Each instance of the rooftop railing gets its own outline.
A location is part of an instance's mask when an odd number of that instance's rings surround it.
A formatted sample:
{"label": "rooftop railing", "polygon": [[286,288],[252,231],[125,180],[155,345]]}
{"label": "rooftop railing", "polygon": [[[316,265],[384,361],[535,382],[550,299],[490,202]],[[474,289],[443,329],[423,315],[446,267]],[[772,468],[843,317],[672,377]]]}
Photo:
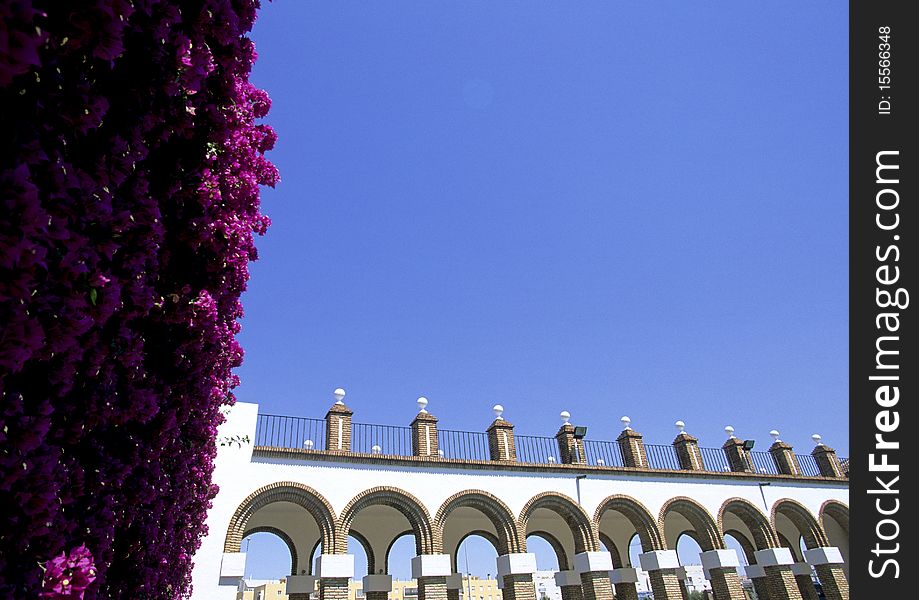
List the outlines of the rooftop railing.
{"label": "rooftop railing", "polygon": [[[572,450],[555,437],[523,435],[514,435],[509,443],[515,448],[510,458],[495,457],[493,453],[501,454],[487,433],[441,429],[436,431],[436,447],[430,447],[426,458],[483,462],[498,459],[533,465],[551,465],[566,462],[602,467],[627,468],[623,452],[627,449],[617,441],[585,439],[581,437],[571,437]],[[254,446],[263,448],[316,451],[328,451],[329,421],[322,419],[266,414],[258,414]],[[418,448],[413,447],[413,427],[348,422],[349,437],[347,446],[336,446],[350,452],[391,457],[417,457]],[[648,469],[676,471],[698,468],[705,472],[722,473],[733,471],[727,452],[724,448],[698,447],[701,465],[693,457],[691,465],[682,465],[675,443],[670,445],[643,444]],[[748,451],[743,460],[746,466],[737,470],[766,475],[783,474],[776,457],[770,452]],[[794,454],[803,477],[822,477],[821,467],[814,455]],[[848,474],[848,458],[838,458],[842,473]],[[563,459],[564,450],[568,459]]]}

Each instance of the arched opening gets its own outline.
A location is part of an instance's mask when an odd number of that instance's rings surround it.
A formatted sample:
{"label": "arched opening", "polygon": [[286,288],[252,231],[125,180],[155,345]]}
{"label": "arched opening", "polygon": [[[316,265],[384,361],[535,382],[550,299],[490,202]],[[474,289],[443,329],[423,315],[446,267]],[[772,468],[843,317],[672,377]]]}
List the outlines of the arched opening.
{"label": "arched opening", "polygon": [[527,550],[535,555],[537,566],[538,571],[561,571],[570,569],[566,552],[560,541],[547,532],[534,532],[527,537]]}
{"label": "arched opening", "polygon": [[411,564],[411,560],[416,554],[416,540],[413,532],[405,532],[391,540],[386,550],[385,557],[385,562],[382,568],[384,572],[392,576],[394,581],[409,581],[412,579]]}
{"label": "arched opening", "polygon": [[827,538],[831,546],[838,547],[844,560],[843,568],[846,576],[848,579],[849,547],[849,511],[848,507],[840,502],[834,501],[830,501],[825,503],[820,512],[820,520]]}
{"label": "arched opening", "polygon": [[[460,557],[458,552],[460,545],[472,535],[476,536],[488,542],[496,556],[519,551],[520,545],[514,517],[509,508],[498,498],[484,491],[474,490],[457,494],[448,499],[439,509],[435,518],[435,531],[440,533],[443,552],[450,554],[454,573],[464,572],[459,563]],[[496,561],[487,566],[482,560],[476,559],[476,573],[493,574],[497,571]],[[476,556],[486,553],[491,558],[491,551],[487,548],[483,548]],[[480,540],[470,542],[478,548]],[[469,547],[464,548],[468,553]]]}
{"label": "arched opening", "polygon": [[258,530],[250,530],[243,539],[241,546],[241,550],[246,553],[246,568],[245,579],[250,580],[266,580],[277,581],[295,573],[297,566],[297,558],[296,549],[291,539],[280,530],[263,528]]}
{"label": "arched opening", "polygon": [[[823,570],[819,566],[816,572],[805,564],[805,551],[811,549],[829,545],[825,535],[817,520],[808,509],[796,501],[785,499],[777,502],[773,508],[773,525],[780,542],[792,551],[799,570],[795,577],[797,583],[804,597],[811,597],[818,592],[823,585],[835,587],[835,582],[830,580],[835,576],[832,570]],[[814,581],[817,576],[821,577],[819,581]]]}
{"label": "arched opening", "polygon": [[463,575],[461,597],[464,600],[501,600],[501,594],[497,580],[497,560],[498,552],[495,537],[474,532],[466,535],[453,551],[454,571]]}
{"label": "arched opening", "polygon": [[573,564],[575,555],[586,551],[596,551],[599,547],[599,542],[595,538],[590,519],[580,506],[569,497],[555,493],[543,493],[531,499],[523,509],[520,519],[520,528],[528,539],[532,536],[542,539],[549,543],[557,557],[558,569],[569,570]]}
{"label": "arched opening", "polygon": [[680,563],[684,570],[685,577],[682,583],[688,592],[700,594],[711,589],[711,585],[706,577],[702,567],[700,557],[702,550],[694,535],[688,532],[683,532],[678,536],[675,548]]}

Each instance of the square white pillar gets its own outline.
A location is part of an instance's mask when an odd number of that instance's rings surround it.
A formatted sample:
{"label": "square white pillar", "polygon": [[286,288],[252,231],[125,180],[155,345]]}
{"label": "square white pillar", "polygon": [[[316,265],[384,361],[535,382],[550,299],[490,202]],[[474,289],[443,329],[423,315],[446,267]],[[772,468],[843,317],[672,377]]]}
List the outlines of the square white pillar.
{"label": "square white pillar", "polygon": [[794,560],[790,550],[787,548],[768,548],[770,549],[759,550],[754,552],[754,556],[757,564],[763,567],[789,565],[794,565]]}
{"label": "square white pillar", "polygon": [[464,579],[462,573],[454,573],[446,577],[447,590],[460,590],[464,589]]}
{"label": "square white pillar", "polygon": [[499,579],[505,575],[522,574],[534,574],[537,570],[535,553],[514,553],[504,555],[497,556],[497,568]]}
{"label": "square white pillar", "polygon": [[639,558],[641,569],[645,571],[649,571],[665,569],[676,569],[680,567],[679,561],[675,550],[657,550],[640,554]]}
{"label": "square white pillar", "polygon": [[222,559],[221,564],[220,577],[241,578],[245,575],[246,554],[241,552],[235,553],[224,553]]}
{"label": "square white pillar", "polygon": [[441,576],[446,577],[452,575],[452,568],[449,554],[431,554],[429,555],[420,555],[411,559],[411,563],[412,577],[416,579],[420,577],[428,577]]}
{"label": "square white pillar", "polygon": [[610,571],[610,580],[612,584],[629,583],[638,583],[638,574],[637,569],[631,568],[617,568]]}
{"label": "square white pillar", "polygon": [[324,578],[353,578],[354,574],[354,556],[350,554],[322,554],[315,560],[315,567],[314,571],[317,577]]}
{"label": "square white pillar", "polygon": [[610,552],[584,552],[575,555],[574,560],[575,570],[579,573],[602,571],[608,571],[613,569]]}
{"label": "square white pillar", "polygon": [[556,572],[554,577],[557,586],[561,587],[566,586],[581,586],[581,579],[579,573],[573,570],[562,571]]}
{"label": "square white pillar", "polygon": [[792,565],[792,573],[796,576],[802,575],[811,576],[812,572],[812,568],[809,564],[802,562],[797,562]]}
{"label": "square white pillar", "polygon": [[316,588],[317,577],[309,575],[298,575],[296,576],[288,576],[286,579],[286,594],[290,595],[295,593],[306,594],[314,593]]}
{"label": "square white pillar", "polygon": [[837,547],[819,547],[804,551],[805,559],[807,563],[814,566],[828,564],[843,564],[844,562],[841,552]]}
{"label": "square white pillar", "polygon": [[717,550],[707,551],[700,554],[701,561],[704,569],[709,570],[717,568],[735,568],[740,565],[737,553],[732,549],[719,549]]}
{"label": "square white pillar", "polygon": [[764,568],[761,565],[755,564],[753,565],[748,565],[744,568],[746,576],[751,579],[765,577],[766,575]]}
{"label": "square white pillar", "polygon": [[386,592],[388,593],[392,591],[392,576],[387,574],[376,574],[372,575],[363,576],[362,583],[362,589],[364,593],[371,592]]}

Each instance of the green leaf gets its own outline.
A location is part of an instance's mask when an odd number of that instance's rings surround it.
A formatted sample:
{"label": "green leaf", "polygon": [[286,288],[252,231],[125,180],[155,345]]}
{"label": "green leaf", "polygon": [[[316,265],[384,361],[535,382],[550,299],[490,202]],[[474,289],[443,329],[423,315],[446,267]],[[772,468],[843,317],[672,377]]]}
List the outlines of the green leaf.
{"label": "green leaf", "polygon": [[98,292],[96,288],[91,288],[89,292],[89,298],[91,303],[95,306],[97,303],[98,296]]}

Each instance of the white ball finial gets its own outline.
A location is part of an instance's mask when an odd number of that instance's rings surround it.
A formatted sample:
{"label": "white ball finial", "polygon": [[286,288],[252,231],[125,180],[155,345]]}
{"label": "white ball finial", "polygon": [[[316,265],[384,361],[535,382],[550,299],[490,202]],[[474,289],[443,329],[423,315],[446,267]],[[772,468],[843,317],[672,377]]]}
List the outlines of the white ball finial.
{"label": "white ball finial", "polygon": [[555,463],[556,461],[554,456],[548,456],[546,460],[550,463]]}
{"label": "white ball finial", "polygon": [[773,440],[774,442],[778,442],[782,441],[779,438],[780,434],[778,430],[773,430],[769,433]]}
{"label": "white ball finial", "polygon": [[417,404],[420,413],[427,413],[426,408],[428,404],[428,402],[427,398],[423,397],[419,397],[417,400]]}
{"label": "white ball finial", "polygon": [[724,428],[724,430],[729,437],[731,439],[735,438],[734,433],[735,430],[733,426],[729,425]]}
{"label": "white ball finial", "polygon": [[373,445],[371,449],[372,454],[380,454],[382,450],[382,448],[378,445]]}
{"label": "white ball finial", "polygon": [[503,406],[499,404],[495,404],[493,408],[493,412],[497,420],[503,420],[502,417],[504,410]]}
{"label": "white ball finial", "polygon": [[570,416],[571,416],[569,412],[563,410],[559,415],[564,425],[565,424],[569,424]]}
{"label": "white ball finial", "polygon": [[816,433],[811,436],[811,438],[817,446],[822,446],[822,436]]}
{"label": "white ball finial", "polygon": [[627,416],[623,416],[620,420],[623,426],[624,431],[625,430],[631,430],[630,423],[631,423],[631,419]]}
{"label": "white ball finial", "polygon": [[444,452],[442,449],[438,449],[437,453],[439,457],[443,458],[444,456]]}
{"label": "white ball finial", "polygon": [[600,466],[604,466],[605,464],[605,460],[602,458],[598,458],[597,461],[597,465]]}
{"label": "white ball finial", "polygon": [[679,420],[674,423],[674,425],[677,429],[679,433],[683,433],[685,429],[685,424],[683,421]]}
{"label": "white ball finial", "polygon": [[345,390],[342,388],[337,388],[333,391],[333,395],[335,399],[337,404],[341,405],[346,394]]}
{"label": "white ball finial", "polygon": [[313,440],[308,439],[304,441],[304,448],[308,450],[312,450],[314,448],[314,444]]}

